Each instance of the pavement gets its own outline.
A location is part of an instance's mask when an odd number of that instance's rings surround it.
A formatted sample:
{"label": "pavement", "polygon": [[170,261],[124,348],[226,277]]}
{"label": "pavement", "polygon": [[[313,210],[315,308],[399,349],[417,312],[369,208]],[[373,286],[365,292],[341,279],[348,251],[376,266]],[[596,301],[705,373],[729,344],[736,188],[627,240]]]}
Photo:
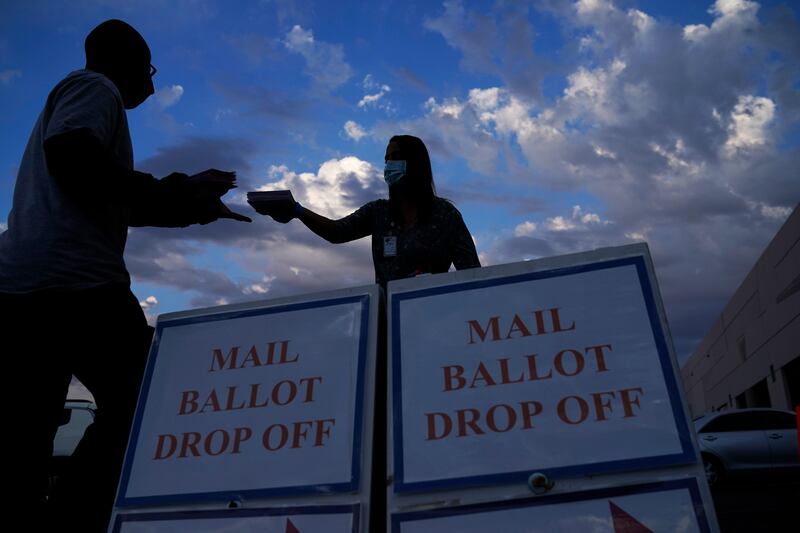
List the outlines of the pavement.
{"label": "pavement", "polygon": [[754,478],[730,481],[712,489],[712,495],[721,533],[800,533],[800,479],[785,479],[777,480],[761,478]]}

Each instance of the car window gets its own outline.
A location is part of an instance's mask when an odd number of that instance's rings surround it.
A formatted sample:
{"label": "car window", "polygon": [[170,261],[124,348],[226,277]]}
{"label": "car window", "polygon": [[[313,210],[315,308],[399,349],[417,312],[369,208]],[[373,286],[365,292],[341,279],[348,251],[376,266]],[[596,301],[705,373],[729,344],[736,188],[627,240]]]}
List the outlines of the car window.
{"label": "car window", "polygon": [[714,419],[699,431],[705,433],[712,432],[750,431],[762,430],[762,424],[760,419],[761,413],[746,412],[740,413],[733,413],[722,415]]}
{"label": "car window", "polygon": [[797,423],[795,415],[789,413],[785,413],[772,411],[767,411],[759,413],[762,428],[766,430],[797,429]]}
{"label": "car window", "polygon": [[85,430],[93,421],[93,416],[92,412],[86,409],[75,409],[65,408],[65,411],[70,411],[69,415],[64,414],[64,418],[68,419],[69,422],[59,427],[54,440],[54,455],[71,455],[83,435]]}

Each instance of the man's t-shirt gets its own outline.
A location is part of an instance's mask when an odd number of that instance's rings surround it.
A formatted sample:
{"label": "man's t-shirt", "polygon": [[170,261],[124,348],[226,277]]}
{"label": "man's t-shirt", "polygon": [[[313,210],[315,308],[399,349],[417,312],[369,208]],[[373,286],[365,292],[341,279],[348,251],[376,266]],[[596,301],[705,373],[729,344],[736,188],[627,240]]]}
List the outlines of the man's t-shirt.
{"label": "man's t-shirt", "polygon": [[447,200],[435,197],[429,220],[419,222],[407,228],[403,228],[396,224],[391,216],[389,201],[384,199],[369,202],[350,215],[336,221],[336,242],[348,241],[372,235],[372,253],[376,282],[385,286],[388,281],[414,276],[419,274],[447,272],[451,264],[458,270],[481,267],[474,243],[459,211]]}
{"label": "man's t-shirt", "polygon": [[71,73],[52,90],[31,134],[18,172],[7,230],[0,235],[0,292],[21,293],[45,289],[76,290],[112,283],[129,283],[130,279],[123,260],[130,211],[110,202],[89,202],[66,193],[48,171],[43,146],[45,140],[56,135],[79,129],[88,129],[124,167],[133,169],[133,153],[124,105],[120,93],[112,81],[100,74],[85,70],[79,70]]}

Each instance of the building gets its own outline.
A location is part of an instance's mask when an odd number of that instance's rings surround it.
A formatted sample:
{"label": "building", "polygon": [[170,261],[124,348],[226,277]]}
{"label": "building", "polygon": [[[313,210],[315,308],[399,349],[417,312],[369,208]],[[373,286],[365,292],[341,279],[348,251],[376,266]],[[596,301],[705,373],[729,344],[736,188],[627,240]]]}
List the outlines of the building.
{"label": "building", "polygon": [[800,208],[796,207],[746,277],[698,347],[680,370],[691,415],[695,417],[709,411],[749,407],[770,407],[794,410],[800,401]]}

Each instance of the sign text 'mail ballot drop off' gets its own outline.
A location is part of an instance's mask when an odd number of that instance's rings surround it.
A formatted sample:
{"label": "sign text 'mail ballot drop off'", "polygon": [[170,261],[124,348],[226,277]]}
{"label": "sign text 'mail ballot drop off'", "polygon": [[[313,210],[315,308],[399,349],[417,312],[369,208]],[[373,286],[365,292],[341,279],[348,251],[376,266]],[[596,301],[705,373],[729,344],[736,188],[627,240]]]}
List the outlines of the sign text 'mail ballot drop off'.
{"label": "sign text 'mail ballot drop off'", "polygon": [[560,475],[587,474],[671,464],[689,464],[695,459],[671,361],[643,258],[631,258],[420,289],[390,286],[394,464],[398,491],[526,478],[535,469]]}
{"label": "sign text 'mail ballot drop off'", "polygon": [[365,370],[368,353],[366,340],[370,297],[357,296],[235,310],[160,320],[123,474],[121,502],[182,501],[198,497],[223,499],[234,493],[251,497],[305,493],[353,491],[360,487]]}
{"label": "sign text 'mail ballot drop off'", "polygon": [[[214,387],[204,390],[190,389],[181,391],[177,411],[178,416],[201,415],[223,411],[235,411],[246,409],[280,408],[296,402],[309,403],[316,401],[315,388],[323,383],[323,375],[284,379],[271,382],[228,385],[219,389]],[[215,429],[205,435],[195,431],[178,434],[169,433],[158,435],[154,459],[182,458],[190,456],[199,456],[203,453],[214,456],[224,453],[239,454],[242,450],[242,446],[254,437],[254,429],[248,425],[231,429]],[[208,372],[236,371],[274,365],[297,364],[300,360],[300,354],[289,355],[289,340],[268,342],[262,350],[255,345],[249,347],[233,346],[226,349],[214,348],[210,351],[210,362]],[[336,420],[332,418],[311,420],[298,420],[288,424],[278,423],[267,426],[259,436],[260,442],[265,450],[276,451],[285,447],[298,448],[302,446],[323,446],[330,436]]]}
{"label": "sign text 'mail ballot drop off'", "polygon": [[[610,343],[579,348],[564,348],[553,354],[528,354],[515,357],[500,357],[490,360],[479,360],[471,364],[442,365],[442,393],[468,389],[485,388],[577,376],[585,372],[594,373],[609,372],[606,357],[614,349]],[[452,413],[438,412],[426,413],[429,440],[445,438],[454,433],[458,437],[483,434],[488,431],[502,433],[515,429],[527,430],[534,427],[534,418],[543,412],[543,403],[537,400],[522,400],[513,404],[501,403],[491,405],[483,412],[476,408],[466,407]],[[504,341],[520,338],[567,332],[576,330],[576,323],[572,321],[566,326],[562,325],[560,308],[531,311],[533,324],[527,325],[519,313],[503,322],[499,316],[490,317],[484,321],[470,320],[466,322],[467,344]],[[566,424],[582,424],[591,417],[596,421],[604,421],[618,413],[625,417],[633,417],[640,406],[640,398],[644,391],[640,386],[616,390],[592,392],[586,398],[575,395],[566,396],[557,402],[556,409],[558,418]]]}

